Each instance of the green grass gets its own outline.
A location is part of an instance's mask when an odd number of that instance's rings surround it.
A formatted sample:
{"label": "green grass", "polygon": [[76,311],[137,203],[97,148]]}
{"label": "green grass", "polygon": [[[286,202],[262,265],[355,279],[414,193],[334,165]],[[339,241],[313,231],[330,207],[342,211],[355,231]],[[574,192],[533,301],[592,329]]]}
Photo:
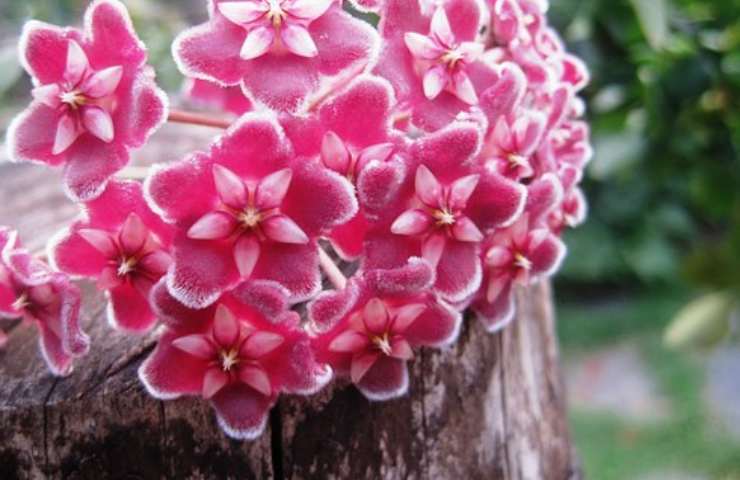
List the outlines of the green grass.
{"label": "green grass", "polygon": [[710,425],[701,398],[704,377],[701,358],[692,355],[668,350],[662,344],[661,337],[663,328],[686,299],[675,293],[654,293],[643,297],[590,306],[567,304],[559,307],[559,331],[565,355],[592,350],[622,341],[630,341],[636,344],[647,366],[656,379],[659,388],[671,405],[670,415],[663,421],[643,425],[626,422],[616,416],[578,411],[571,412],[571,424],[587,478],[598,480],[631,480],[650,472],[678,471],[701,475],[712,480],[740,480],[740,442],[733,441]]}

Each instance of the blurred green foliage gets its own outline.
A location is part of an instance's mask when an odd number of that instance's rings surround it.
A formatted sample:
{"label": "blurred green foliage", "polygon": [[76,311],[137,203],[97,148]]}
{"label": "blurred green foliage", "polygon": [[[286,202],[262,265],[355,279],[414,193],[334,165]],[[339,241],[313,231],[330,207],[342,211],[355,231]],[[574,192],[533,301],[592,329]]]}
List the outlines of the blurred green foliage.
{"label": "blurred green foliage", "polygon": [[740,0],[553,0],[551,17],[573,50],[586,59],[594,79],[587,91],[596,155],[588,170],[586,188],[591,206],[589,221],[584,227],[569,234],[568,242],[571,253],[563,275],[564,283],[630,285],[637,279],[642,285],[673,284],[680,277],[704,288],[737,289],[740,285],[740,79]]}

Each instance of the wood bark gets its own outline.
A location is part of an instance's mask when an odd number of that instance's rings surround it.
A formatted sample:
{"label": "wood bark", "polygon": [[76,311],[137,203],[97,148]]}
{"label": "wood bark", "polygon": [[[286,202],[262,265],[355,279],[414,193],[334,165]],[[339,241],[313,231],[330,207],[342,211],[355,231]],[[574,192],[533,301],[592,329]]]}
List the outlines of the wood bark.
{"label": "wood bark", "polygon": [[[350,385],[338,383],[310,398],[282,397],[272,413],[266,433],[254,443],[229,440],[218,428],[208,403],[188,398],[163,403],[148,396],[135,376],[138,365],[153,348],[154,336],[132,337],[113,332],[105,322],[103,297],[92,286],[83,284],[85,325],[93,340],[91,353],[79,362],[72,376],[60,380],[48,374],[39,355],[34,328],[3,324],[10,336],[7,348],[0,352],[0,479],[68,478],[73,479],[241,478],[252,479],[545,479],[564,480],[580,478],[569,436],[560,371],[550,288],[547,283],[517,292],[518,315],[513,325],[497,335],[487,334],[475,319],[467,319],[458,342],[446,351],[423,350],[411,364],[410,394],[400,399],[382,403],[369,402]],[[64,199],[57,175],[39,167],[0,164],[0,223],[16,226],[29,246],[40,247],[50,235],[76,214],[76,208]],[[173,143],[162,144],[161,150],[148,149],[149,157],[155,158]],[[174,152],[161,157],[176,158]]]}

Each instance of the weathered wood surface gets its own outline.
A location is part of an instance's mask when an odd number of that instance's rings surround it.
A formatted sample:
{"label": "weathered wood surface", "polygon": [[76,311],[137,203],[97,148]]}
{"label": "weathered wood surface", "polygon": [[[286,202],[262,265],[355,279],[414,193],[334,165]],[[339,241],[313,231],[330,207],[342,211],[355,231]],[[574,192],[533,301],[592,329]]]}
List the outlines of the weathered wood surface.
{"label": "weathered wood surface", "polygon": [[[23,327],[11,328],[9,345],[0,355],[0,479],[53,478],[91,479],[208,478],[341,479],[579,479],[568,432],[549,285],[542,285],[518,293],[519,315],[514,325],[498,335],[489,335],[474,321],[467,321],[457,345],[444,352],[423,351],[413,362],[409,396],[386,403],[369,403],[351,386],[337,385],[308,399],[284,396],[274,410],[267,431],[259,440],[249,443],[228,440],[219,430],[207,403],[194,399],[161,402],[148,397],[136,378],[135,370],[154,345],[152,336],[132,338],[111,331],[104,322],[103,297],[90,286],[85,286],[85,324],[94,341],[92,351],[67,379],[55,379],[47,373],[38,354],[34,330]],[[0,164],[0,223],[17,226],[29,247],[41,247],[50,234],[77,212],[63,196],[55,173],[39,167]],[[187,143],[171,126],[159,135],[162,140],[139,156],[149,161],[169,161],[188,149],[206,144],[208,132],[189,135]]]}

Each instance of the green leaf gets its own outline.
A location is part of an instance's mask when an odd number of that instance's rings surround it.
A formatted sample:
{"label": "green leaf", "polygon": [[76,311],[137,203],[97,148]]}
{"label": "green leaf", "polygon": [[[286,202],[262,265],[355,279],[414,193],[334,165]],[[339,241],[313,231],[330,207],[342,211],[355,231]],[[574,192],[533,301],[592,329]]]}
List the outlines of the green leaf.
{"label": "green leaf", "polygon": [[732,294],[715,292],[701,297],[691,302],[681,309],[671,322],[664,335],[664,342],[668,347],[681,349],[686,348],[692,348],[705,349],[713,347],[729,336],[731,329],[731,316],[737,305],[737,299]]}
{"label": "green leaf", "polygon": [[632,5],[636,12],[642,29],[652,48],[658,50],[664,47],[669,36],[668,13],[668,0],[631,0]]}

